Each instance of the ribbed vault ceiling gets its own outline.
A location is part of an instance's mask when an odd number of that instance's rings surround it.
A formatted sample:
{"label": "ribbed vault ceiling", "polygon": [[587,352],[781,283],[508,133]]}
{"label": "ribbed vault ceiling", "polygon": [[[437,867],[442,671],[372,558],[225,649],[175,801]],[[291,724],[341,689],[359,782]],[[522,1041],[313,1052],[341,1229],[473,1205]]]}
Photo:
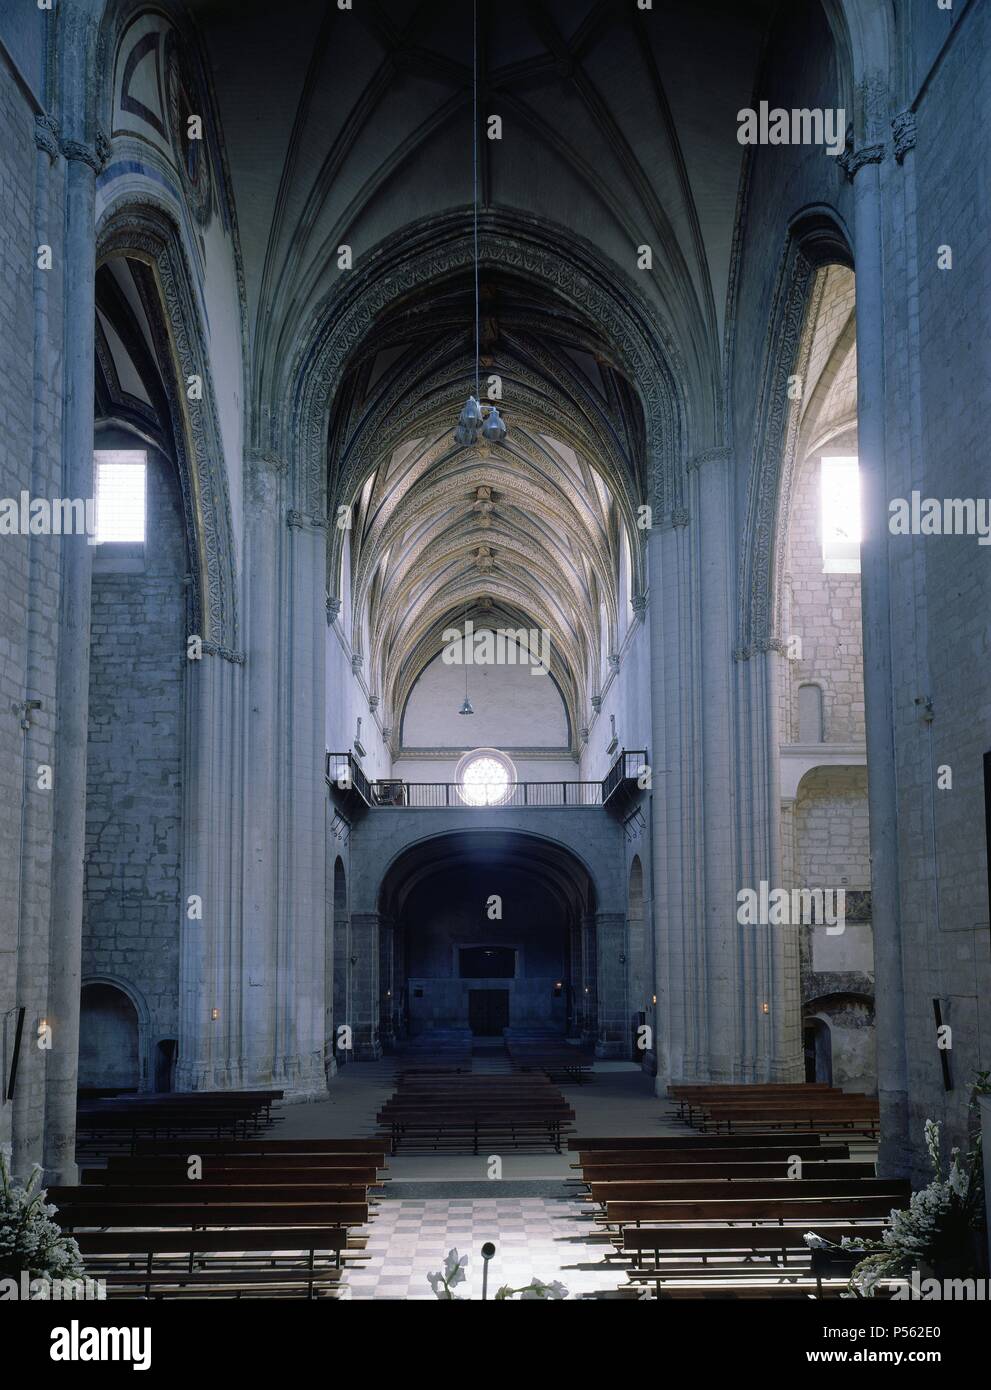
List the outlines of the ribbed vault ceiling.
{"label": "ribbed vault ceiling", "polygon": [[[632,593],[644,588],[634,509],[644,499],[643,419],[611,346],[579,311],[483,267],[483,371],[501,375],[510,439],[487,452],[456,448],[451,430],[474,378],[473,293],[463,280],[434,283],[372,324],[332,402],[328,466],[330,501],[353,507],[349,537],[354,622],[349,635],[385,724],[397,730],[410,685],[440,647],[440,632],[464,618],[551,631],[554,673],[566,702],[576,745],[624,629],[626,594],[619,592],[624,529],[632,539]],[[697,418],[718,413],[723,331],[743,153],[735,113],[752,100],[766,27],[778,0],[712,0],[703,6],[656,0],[646,13],[632,0],[478,0],[480,200],[483,212],[506,210],[541,227],[566,227],[639,292],[666,334]],[[471,202],[472,6],[468,0],[357,0],[349,11],[328,0],[274,10],[268,0],[196,0],[224,127],[241,244],[250,346],[249,431],[259,447],[290,386],[282,375],[325,305],[342,289],[337,247],[350,245],[357,267],[426,219],[466,210]],[[331,529],[330,593],[340,585],[343,535]],[[650,272],[637,271],[637,248],[646,242],[654,253]],[[484,138],[492,114],[503,120],[502,140]]]}
{"label": "ribbed vault ceiling", "polygon": [[[609,364],[593,327],[562,303],[487,271],[482,275],[481,387],[498,375],[509,436],[503,444],[460,448],[453,438],[453,423],[475,379],[472,284],[461,278],[427,289],[394,308],[376,328],[350,373],[333,418],[330,491],[337,505],[350,505],[351,531],[331,530],[330,574],[341,576],[344,543],[349,543],[353,649],[362,653],[370,688],[381,697],[383,722],[396,728],[413,682],[442,646],[442,632],[469,617],[476,627],[545,629],[551,640],[551,670],[565,700],[574,737],[580,731],[608,657],[618,650],[621,628],[620,572],[623,536],[636,536],[636,508],[643,492],[636,468],[643,418],[629,385]],[[632,588],[642,588],[642,558],[635,538],[629,552]],[[336,487],[343,475],[364,480],[356,496],[348,499]]]}

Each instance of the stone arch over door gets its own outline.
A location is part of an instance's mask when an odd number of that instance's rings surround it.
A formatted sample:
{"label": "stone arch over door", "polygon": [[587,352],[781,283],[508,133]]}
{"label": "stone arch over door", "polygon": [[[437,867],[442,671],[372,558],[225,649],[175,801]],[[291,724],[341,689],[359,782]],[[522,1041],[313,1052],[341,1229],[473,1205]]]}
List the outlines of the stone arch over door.
{"label": "stone arch over door", "polygon": [[[356,1022],[356,1057],[373,1057],[431,1023],[468,1034],[467,1003],[468,976],[461,974],[459,949],[508,947],[517,954],[513,973],[516,1020],[512,1009],[508,1026],[584,1037],[602,1056],[629,1056],[625,951],[626,911],[603,911],[603,903],[617,903],[615,875],[599,874],[578,850],[546,835],[517,829],[511,820],[483,813],[484,827],[474,828],[461,816],[427,816],[437,833],[409,825],[411,813],[370,817],[355,830],[355,863],[363,866],[352,894],[351,928],[355,960],[353,1011]],[[548,923],[553,916],[558,953],[531,943],[513,911],[539,891],[544,894]],[[458,905],[448,914],[443,895],[429,887],[439,874],[445,883],[458,881]],[[361,841],[371,827],[405,832],[373,846]],[[436,948],[422,978],[412,972],[423,969],[422,932],[427,929]],[[480,988],[503,989],[495,978],[481,983]],[[590,836],[578,834],[575,841],[588,847]],[[424,980],[445,982],[429,989]],[[471,903],[468,921],[462,899]],[[504,899],[493,912],[492,898]]]}
{"label": "stone arch over door", "polygon": [[103,978],[91,978],[83,982],[80,999],[79,1061],[79,1087],[128,1091],[138,1091],[149,1088],[148,1060],[145,1054],[146,1012],[131,991],[115,981]]}

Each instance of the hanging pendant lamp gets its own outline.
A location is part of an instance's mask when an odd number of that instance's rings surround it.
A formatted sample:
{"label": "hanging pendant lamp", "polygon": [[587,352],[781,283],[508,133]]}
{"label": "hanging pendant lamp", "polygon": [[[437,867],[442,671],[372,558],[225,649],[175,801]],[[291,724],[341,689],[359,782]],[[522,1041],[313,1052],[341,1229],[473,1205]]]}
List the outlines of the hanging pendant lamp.
{"label": "hanging pendant lamp", "polygon": [[474,710],[469,698],[468,689],[468,673],[467,650],[468,635],[467,631],[468,621],[468,606],[466,601],[465,608],[465,619],[463,633],[462,658],[465,669],[465,698],[458,712],[459,715],[466,716],[474,715]]}
{"label": "hanging pendant lamp", "polygon": [[[507,427],[495,406],[481,403],[480,378],[480,319],[479,252],[478,105],[478,67],[477,0],[473,2],[473,124],[472,131],[473,179],[474,283],[475,305],[475,393],[470,395],[460,415],[455,430],[455,440],[460,447],[469,447],[477,442],[479,434],[489,445],[503,442],[507,435]],[[460,712],[472,713],[470,707]]]}

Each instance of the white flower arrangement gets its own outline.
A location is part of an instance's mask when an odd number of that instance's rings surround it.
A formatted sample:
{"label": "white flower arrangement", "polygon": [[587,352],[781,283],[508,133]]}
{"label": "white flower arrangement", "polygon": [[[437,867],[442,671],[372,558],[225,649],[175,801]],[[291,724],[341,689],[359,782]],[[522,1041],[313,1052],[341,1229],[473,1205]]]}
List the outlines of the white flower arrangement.
{"label": "white flower arrangement", "polygon": [[[808,1231],[803,1238],[808,1248],[871,1252],[852,1269],[848,1288],[855,1296],[872,1297],[879,1281],[906,1277],[922,1265],[952,1268],[955,1278],[975,1273],[973,1232],[983,1230],[986,1220],[980,1133],[975,1135],[965,1163],[961,1163],[959,1149],[952,1149],[948,1173],[943,1177],[940,1155],[940,1125],[932,1120],[925,1121],[925,1141],[935,1176],[931,1183],[911,1195],[908,1208],[891,1210],[889,1225],[878,1242],[865,1237],[844,1237],[838,1245]],[[984,1078],[979,1076],[977,1090],[983,1089]]]}
{"label": "white flower arrangement", "polygon": [[[460,1283],[465,1282],[468,1254],[460,1255],[456,1248],[451,1248],[445,1260],[443,1270],[428,1274],[427,1279],[436,1297],[443,1300],[460,1301],[452,1290]],[[495,1300],[504,1301],[512,1299],[518,1293],[520,1301],[536,1299],[567,1299],[569,1291],[558,1281],[546,1282],[534,1277],[529,1284],[520,1288],[513,1288],[507,1285],[500,1288],[495,1295]]]}
{"label": "white flower arrangement", "polygon": [[17,1277],[26,1272],[32,1279],[69,1280],[82,1279],[84,1270],[77,1242],[65,1235],[53,1219],[58,1208],[43,1201],[47,1193],[40,1187],[41,1167],[35,1164],[27,1184],[16,1183],[11,1175],[9,1163],[10,1149],[0,1146],[0,1278]]}

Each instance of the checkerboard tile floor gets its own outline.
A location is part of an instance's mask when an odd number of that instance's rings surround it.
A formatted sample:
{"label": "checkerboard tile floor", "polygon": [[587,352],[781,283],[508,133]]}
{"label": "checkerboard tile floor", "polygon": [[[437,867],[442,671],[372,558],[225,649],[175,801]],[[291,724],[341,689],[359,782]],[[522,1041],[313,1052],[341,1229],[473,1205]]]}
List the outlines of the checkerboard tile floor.
{"label": "checkerboard tile floor", "polygon": [[460,1297],[481,1298],[482,1269],[481,1246],[490,1240],[498,1247],[489,1269],[488,1296],[504,1285],[524,1286],[535,1276],[547,1281],[560,1280],[572,1295],[618,1287],[625,1283],[621,1270],[607,1268],[603,1263],[607,1246],[587,1242],[594,1228],[589,1220],[580,1216],[578,1201],[533,1197],[484,1199],[389,1199],[381,1201],[369,1230],[368,1261],[350,1269],[348,1277],[352,1298],[434,1299],[426,1274],[440,1270],[450,1248],[469,1254],[468,1279],[456,1289]]}

